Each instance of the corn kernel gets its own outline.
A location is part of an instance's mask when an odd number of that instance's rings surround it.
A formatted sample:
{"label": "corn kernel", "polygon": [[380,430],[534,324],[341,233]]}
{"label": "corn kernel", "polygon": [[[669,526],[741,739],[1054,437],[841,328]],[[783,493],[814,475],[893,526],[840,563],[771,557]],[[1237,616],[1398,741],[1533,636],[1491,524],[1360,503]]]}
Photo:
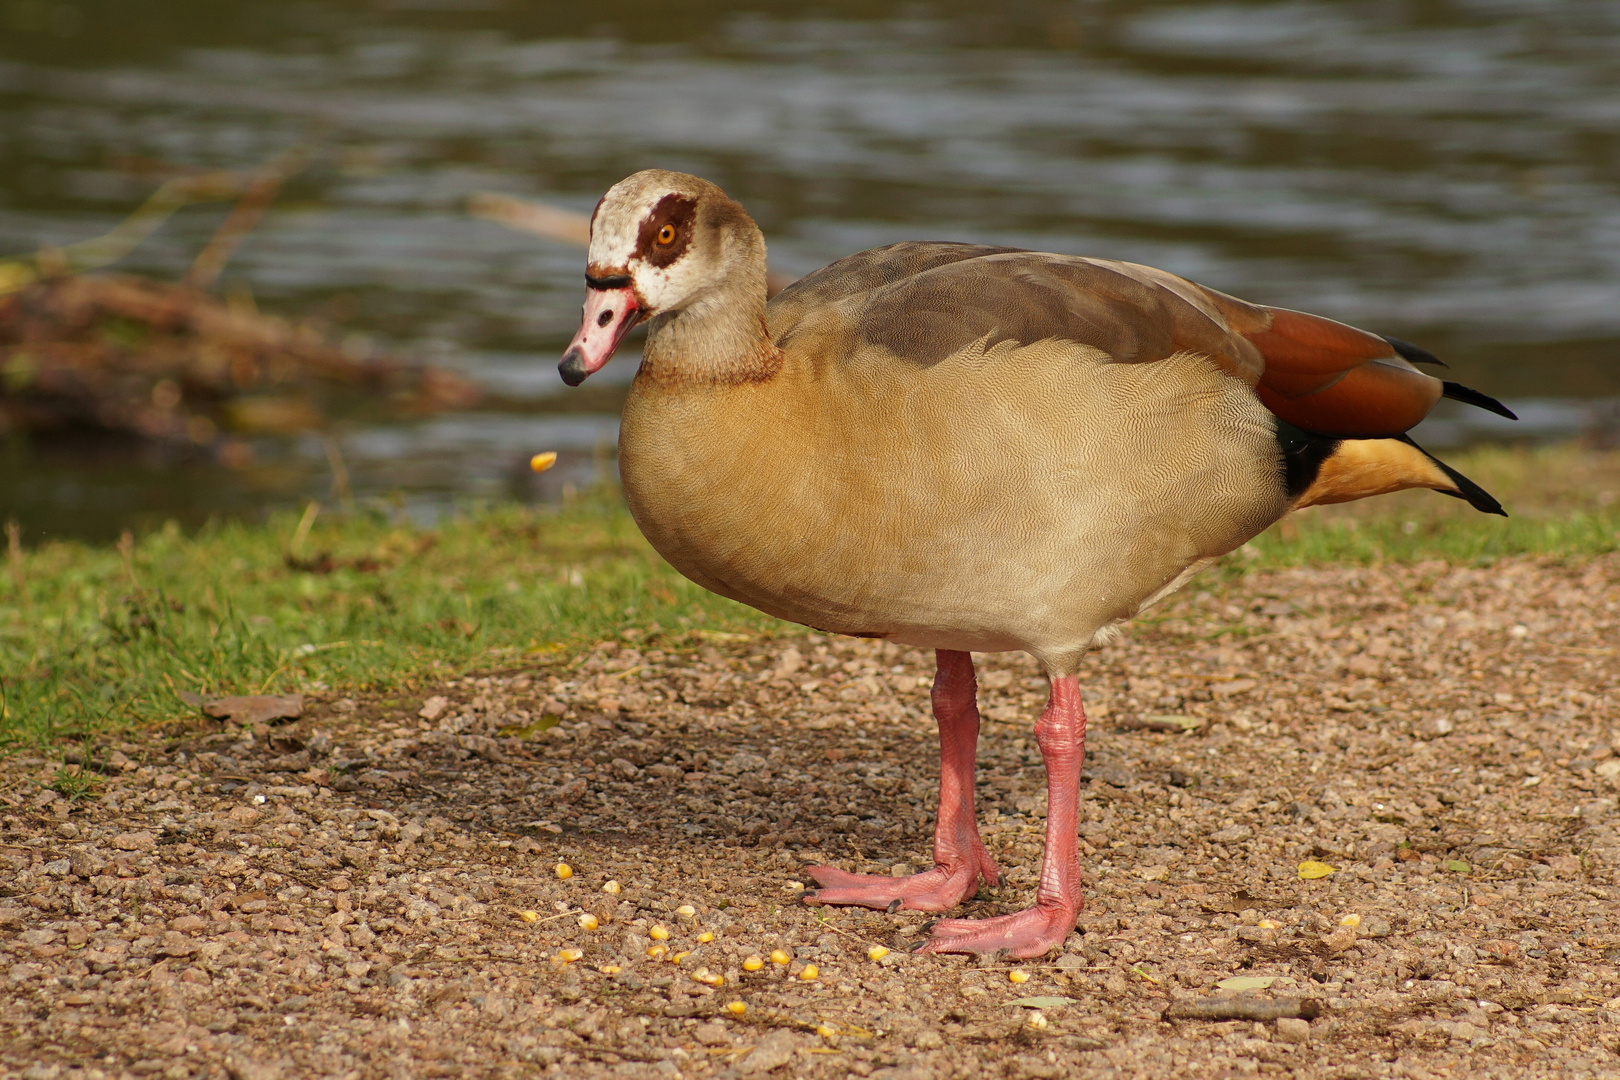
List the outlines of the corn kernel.
{"label": "corn kernel", "polygon": [[867,952],[869,959],[875,962],[881,960],[892,951],[882,945],[874,945]]}
{"label": "corn kernel", "polygon": [[670,933],[667,928],[660,924],[652,927],[649,931],[649,937],[654,940],[659,941],[664,941],[669,939]]}
{"label": "corn kernel", "polygon": [[671,963],[680,964],[687,956],[691,955],[691,950],[672,953],[670,957]]}
{"label": "corn kernel", "polygon": [[1268,918],[1263,918],[1258,921],[1256,925],[1258,929],[1279,929],[1282,925],[1278,922]]}
{"label": "corn kernel", "polygon": [[1339,925],[1357,929],[1360,926],[1362,919],[1358,913],[1352,913],[1346,915],[1339,920]]}
{"label": "corn kernel", "polygon": [[754,972],[760,970],[764,965],[764,960],[757,955],[751,955],[743,961],[742,966],[745,971]]}
{"label": "corn kernel", "polygon": [[725,1006],[728,1012],[736,1016],[741,1016],[745,1013],[747,1008],[746,1003],[740,1000],[733,1000]]}
{"label": "corn kernel", "polygon": [[622,886],[615,880],[610,880],[602,886],[602,892],[615,896],[620,895],[622,891]]}
{"label": "corn kernel", "polygon": [[534,923],[538,922],[540,917],[537,911],[530,910],[524,910],[517,913],[524,923]]}
{"label": "corn kernel", "polygon": [[802,981],[812,981],[818,978],[819,974],[819,970],[817,966],[813,964],[807,964],[798,974],[798,978]]}
{"label": "corn kernel", "polygon": [[696,940],[700,943],[708,944],[714,941],[715,937],[714,932],[705,931],[697,936]]}
{"label": "corn kernel", "polygon": [[563,880],[567,880],[573,876],[573,868],[566,863],[558,863],[555,868],[556,877]]}
{"label": "corn kernel", "polygon": [[837,1030],[827,1024],[821,1024],[816,1028],[816,1032],[820,1037],[831,1039],[837,1035]]}
{"label": "corn kernel", "polygon": [[792,958],[790,954],[778,948],[770,953],[769,958],[772,962],[778,965],[786,965],[790,963]]}
{"label": "corn kernel", "polygon": [[1016,984],[1021,984],[1028,981],[1030,977],[1028,973],[1020,969],[1015,969],[1010,971],[1008,976],[1010,981]]}
{"label": "corn kernel", "polygon": [[711,972],[706,968],[700,968],[691,975],[694,981],[713,987],[721,986],[724,982],[723,976],[717,973]]}
{"label": "corn kernel", "polygon": [[578,922],[581,928],[588,931],[593,931],[599,928],[599,919],[593,914],[586,912],[579,917]]}
{"label": "corn kernel", "polygon": [[676,915],[689,918],[695,917],[696,913],[695,907],[689,904],[679,906],[676,910]]}
{"label": "corn kernel", "polygon": [[647,949],[648,958],[657,959],[663,956],[668,952],[668,948],[661,944],[654,944]]}
{"label": "corn kernel", "polygon": [[583,950],[576,948],[567,948],[560,950],[557,954],[557,959],[566,963],[572,963],[582,958],[584,954]]}
{"label": "corn kernel", "polygon": [[622,970],[621,966],[616,964],[606,964],[598,967],[598,971],[605,975],[616,975]]}
{"label": "corn kernel", "polygon": [[1044,1030],[1047,1026],[1047,1020],[1043,1013],[1037,1010],[1031,1012],[1027,1022],[1029,1027],[1038,1030]]}
{"label": "corn kernel", "polygon": [[556,463],[558,455],[554,450],[535,454],[531,459],[530,466],[532,471],[538,473],[548,470]]}

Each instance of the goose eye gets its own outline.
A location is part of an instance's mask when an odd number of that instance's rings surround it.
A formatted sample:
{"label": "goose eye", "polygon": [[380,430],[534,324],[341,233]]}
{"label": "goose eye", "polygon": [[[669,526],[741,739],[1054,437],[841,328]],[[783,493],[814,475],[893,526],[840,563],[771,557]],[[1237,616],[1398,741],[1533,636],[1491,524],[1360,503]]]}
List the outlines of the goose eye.
{"label": "goose eye", "polygon": [[659,230],[656,236],[656,242],[661,246],[667,246],[674,242],[676,231],[673,225],[666,223]]}

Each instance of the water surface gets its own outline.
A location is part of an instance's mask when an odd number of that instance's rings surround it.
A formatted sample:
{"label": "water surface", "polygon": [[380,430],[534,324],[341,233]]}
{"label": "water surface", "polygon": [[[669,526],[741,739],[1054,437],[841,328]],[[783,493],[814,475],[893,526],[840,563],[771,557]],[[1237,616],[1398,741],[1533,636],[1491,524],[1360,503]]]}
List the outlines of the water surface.
{"label": "water surface", "polygon": [[[224,284],[271,310],[322,317],[383,347],[464,369],[539,411],[333,433],[354,490],[430,513],[462,495],[537,498],[600,473],[614,418],[567,414],[553,363],[578,318],[582,253],[468,217],[467,195],[491,188],[587,211],[608,184],[651,164],[697,172],[722,184],[761,221],[777,268],[798,275],[852,251],[904,238],[974,240],[1148,262],[1256,301],[1306,309],[1421,343],[1450,362],[1453,377],[1527,407],[1532,435],[1612,430],[1620,369],[1620,3],[1034,3],[1000,15],[966,4],[687,5],[446,0],[198,3],[152,0],[81,4],[13,0],[0,6],[0,252],[73,242],[109,229],[163,178],[183,169],[249,167],[302,140],[322,149],[227,268]],[[0,515],[19,516],[30,531],[104,535],[130,523],[261,510],[331,493],[331,460],[320,438],[265,443],[247,476],[201,462],[14,442],[0,462]],[[226,212],[219,206],[185,210],[120,268],[177,278]],[[1444,415],[1424,435],[1437,444],[1500,436],[1501,425]],[[536,449],[568,450],[566,473],[538,485],[521,466]],[[615,364],[621,385],[635,362],[633,348]]]}

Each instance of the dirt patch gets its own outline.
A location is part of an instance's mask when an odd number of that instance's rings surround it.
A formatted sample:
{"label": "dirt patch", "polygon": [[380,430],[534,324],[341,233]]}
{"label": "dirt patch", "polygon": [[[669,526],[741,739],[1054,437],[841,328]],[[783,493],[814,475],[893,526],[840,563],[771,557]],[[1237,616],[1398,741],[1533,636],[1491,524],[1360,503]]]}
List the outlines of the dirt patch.
{"label": "dirt patch", "polygon": [[[804,864],[825,859],[858,871],[903,873],[927,865],[936,762],[926,697],[932,657],[912,649],[812,635],[760,641],[639,638],[440,688],[425,700],[324,700],[296,724],[133,741],[82,761],[11,758],[0,777],[0,925],[8,952],[0,998],[0,1064],[25,1076],[752,1076],[1224,1076],[1614,1075],[1620,1008],[1615,660],[1620,559],[1278,572],[1194,590],[1095,658],[1084,678],[1092,720],[1081,827],[1089,903],[1063,954],[1014,966],[994,958],[912,957],[925,916],[807,909],[794,902]],[[968,916],[1009,912],[1030,902],[1040,850],[1044,778],[1030,729],[1045,694],[1038,671],[1019,657],[986,657],[981,670],[980,822],[1008,881],[965,906]],[[1267,989],[1219,990],[1230,977],[1277,977]],[[1071,998],[1036,1010],[1013,1002],[1029,997]],[[1307,881],[1306,861],[1334,871]]]}

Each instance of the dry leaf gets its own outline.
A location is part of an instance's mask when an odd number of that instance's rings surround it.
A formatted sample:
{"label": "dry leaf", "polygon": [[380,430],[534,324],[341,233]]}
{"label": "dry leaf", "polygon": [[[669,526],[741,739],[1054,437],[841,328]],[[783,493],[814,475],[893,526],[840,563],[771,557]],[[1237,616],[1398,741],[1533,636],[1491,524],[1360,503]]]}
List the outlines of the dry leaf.
{"label": "dry leaf", "polygon": [[205,702],[202,707],[204,712],[213,717],[232,720],[244,725],[264,723],[277,719],[295,719],[302,715],[304,700],[302,694],[288,695],[254,695],[226,697]]}
{"label": "dry leaf", "polygon": [[1298,874],[1300,878],[1307,880],[1314,880],[1326,877],[1336,872],[1335,868],[1325,863],[1314,860],[1308,860],[1298,865]]}

